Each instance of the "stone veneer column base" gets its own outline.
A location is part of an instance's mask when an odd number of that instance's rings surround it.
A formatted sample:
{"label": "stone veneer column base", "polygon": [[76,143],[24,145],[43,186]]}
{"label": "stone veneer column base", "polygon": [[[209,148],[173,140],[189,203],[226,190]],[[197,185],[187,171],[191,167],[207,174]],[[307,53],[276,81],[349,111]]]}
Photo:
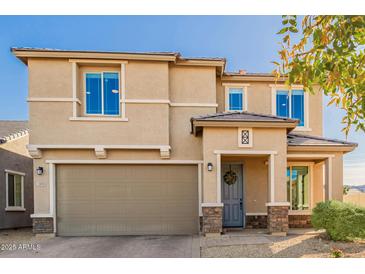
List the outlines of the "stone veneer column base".
{"label": "stone veneer column base", "polygon": [[289,215],[289,228],[312,228],[311,219],[311,215]]}
{"label": "stone veneer column base", "polygon": [[54,233],[53,222],[53,218],[51,217],[35,217],[32,219],[33,225],[33,233],[38,234],[52,234]]}
{"label": "stone veneer column base", "polygon": [[266,229],[267,227],[267,215],[246,215],[246,217],[245,228],[250,229]]}
{"label": "stone veneer column base", "polygon": [[204,204],[202,208],[203,214],[203,227],[202,231],[206,236],[217,235],[221,234],[222,232],[223,221],[222,219],[223,207],[221,206],[204,206]]}
{"label": "stone veneer column base", "polygon": [[288,216],[289,210],[289,205],[285,205],[285,203],[277,203],[277,205],[274,204],[276,203],[268,203],[267,206],[268,213],[267,220],[267,226],[270,234],[275,235],[286,236],[287,233],[289,229],[289,220]]}

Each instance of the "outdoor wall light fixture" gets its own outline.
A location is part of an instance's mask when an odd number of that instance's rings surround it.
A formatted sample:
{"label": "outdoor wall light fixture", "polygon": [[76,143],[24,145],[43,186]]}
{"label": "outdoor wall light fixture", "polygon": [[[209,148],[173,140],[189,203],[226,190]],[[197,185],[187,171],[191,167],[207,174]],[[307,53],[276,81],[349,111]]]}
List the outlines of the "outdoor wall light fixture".
{"label": "outdoor wall light fixture", "polygon": [[208,163],[207,166],[208,171],[212,171],[213,169],[213,164],[212,163]]}
{"label": "outdoor wall light fixture", "polygon": [[38,166],[36,170],[37,174],[38,175],[43,175],[44,171],[43,167],[39,166],[39,168]]}

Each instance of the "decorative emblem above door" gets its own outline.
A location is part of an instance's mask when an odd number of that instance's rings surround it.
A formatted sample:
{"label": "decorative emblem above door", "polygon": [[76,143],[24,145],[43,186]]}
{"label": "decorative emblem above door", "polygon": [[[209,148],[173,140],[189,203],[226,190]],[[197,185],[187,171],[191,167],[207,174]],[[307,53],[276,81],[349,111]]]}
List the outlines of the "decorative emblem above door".
{"label": "decorative emblem above door", "polygon": [[253,138],[252,129],[250,128],[238,128],[238,146],[241,147],[252,147],[253,143]]}

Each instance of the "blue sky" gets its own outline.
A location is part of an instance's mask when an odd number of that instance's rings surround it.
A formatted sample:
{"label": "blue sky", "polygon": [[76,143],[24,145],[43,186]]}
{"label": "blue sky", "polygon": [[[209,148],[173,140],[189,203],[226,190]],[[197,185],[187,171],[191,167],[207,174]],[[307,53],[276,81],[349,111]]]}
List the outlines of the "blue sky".
{"label": "blue sky", "polygon": [[[274,68],[270,62],[278,59],[277,54],[279,38],[276,33],[280,28],[281,16],[73,16],[0,16],[0,119],[28,119],[28,110],[26,101],[27,93],[27,68],[9,52],[10,46],[27,47],[43,47],[65,49],[92,50],[138,51],[179,51],[183,56],[194,57],[227,57],[227,70],[234,71],[241,69],[245,69],[251,72],[269,72]],[[365,184],[365,134],[361,132],[351,132],[348,139],[360,143],[357,150],[345,156],[344,168],[345,178],[345,184]],[[340,121],[343,113],[335,107],[327,107],[324,101],[324,122],[325,136],[334,138],[345,139]]]}

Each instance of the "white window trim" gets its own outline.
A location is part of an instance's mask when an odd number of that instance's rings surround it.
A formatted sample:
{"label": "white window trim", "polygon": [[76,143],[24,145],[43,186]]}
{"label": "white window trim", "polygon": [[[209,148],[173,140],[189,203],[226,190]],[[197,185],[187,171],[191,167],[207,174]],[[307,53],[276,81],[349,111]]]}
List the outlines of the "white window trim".
{"label": "white window trim", "polygon": [[[22,172],[15,171],[6,169],[5,172],[6,190],[6,206],[5,211],[23,211],[27,210],[24,208],[24,178],[26,174]],[[9,203],[8,191],[9,187],[8,186],[8,177],[9,173],[11,175],[20,175],[21,177],[21,206],[9,206],[8,201]]]}
{"label": "white window trim", "polygon": [[291,198],[292,193],[290,189],[290,193],[289,204],[290,202],[289,208],[289,212],[291,212],[293,214],[297,212],[301,212],[305,213],[307,212],[311,212],[312,209],[314,205],[314,197],[313,192],[314,188],[313,183],[314,185],[313,169],[314,163],[312,162],[288,162],[287,165],[287,167],[291,169],[292,166],[304,166],[308,167],[309,177],[309,193],[310,197],[309,198],[309,202],[308,209],[300,210],[294,210],[290,207],[292,207]]}
{"label": "white window trim", "polygon": [[[253,132],[252,128],[238,128],[238,147],[253,147]],[[248,130],[249,132],[249,144],[242,144],[241,141],[241,131],[244,130]]]}
{"label": "white window trim", "polygon": [[[247,98],[248,90],[248,86],[250,86],[250,84],[236,83],[223,83],[222,85],[224,86],[225,90],[225,112],[245,111],[249,110],[248,109],[248,102]],[[243,103],[242,108],[244,109],[240,110],[230,110],[229,107],[229,92],[230,88],[237,88],[242,89],[243,95],[242,97],[244,102]]]}
{"label": "white window trim", "polygon": [[[87,71],[83,73],[83,90],[84,96],[83,94],[84,100],[84,115],[88,117],[122,117],[122,113],[120,104],[121,98],[121,75],[119,71],[111,70],[105,70],[101,71]],[[108,115],[104,114],[104,87],[103,82],[104,84],[103,78],[103,74],[106,73],[116,73],[118,74],[119,84],[118,100],[119,106],[119,114],[115,115]],[[100,114],[88,114],[87,111],[87,103],[86,78],[86,74],[100,74],[101,76],[101,99],[102,113]]]}
{"label": "white window trim", "polygon": [[[272,115],[277,115],[276,112],[276,98],[277,90],[285,90],[289,92],[289,117],[291,117],[291,91],[289,86],[285,85],[277,85],[273,84],[275,85],[269,85],[271,88],[271,98],[272,104],[271,109]],[[309,93],[304,91],[304,126],[298,126],[293,130],[296,131],[312,131],[312,130],[309,126]],[[291,88],[293,90],[300,89],[304,90],[304,89],[303,85],[292,85]]]}

